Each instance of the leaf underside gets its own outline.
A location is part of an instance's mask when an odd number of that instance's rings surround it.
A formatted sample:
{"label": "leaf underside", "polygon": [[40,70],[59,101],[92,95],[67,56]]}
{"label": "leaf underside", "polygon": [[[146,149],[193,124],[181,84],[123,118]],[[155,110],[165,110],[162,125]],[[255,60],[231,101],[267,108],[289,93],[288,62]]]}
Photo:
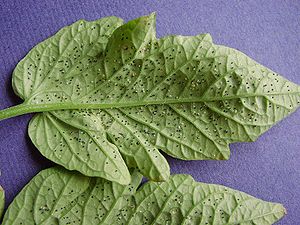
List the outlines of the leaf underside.
{"label": "leaf underside", "polygon": [[119,18],[111,17],[92,22],[80,21],[59,31],[56,35],[35,47],[18,65],[13,75],[13,86],[17,94],[25,100],[24,104],[31,106],[51,106],[51,109],[78,109],[50,111],[38,114],[30,121],[29,134],[33,142],[43,155],[70,170],[76,170],[88,176],[101,177],[127,185],[130,181],[129,167],[137,167],[141,173],[149,179],[157,181],[166,180],[170,175],[169,165],[159,150],[177,158],[187,160],[228,159],[230,154],[229,143],[254,141],[274,124],[298,108],[300,104],[300,90],[299,86],[287,80],[238,51],[227,47],[213,44],[211,36],[207,34],[192,36],[168,36],[157,40],[155,35],[155,15],[151,14],[123,24]]}
{"label": "leaf underside", "polygon": [[182,174],[171,176],[168,182],[148,182],[137,190],[141,180],[139,173],[133,171],[131,184],[126,186],[99,178],[90,178],[83,176],[76,172],[68,171],[59,167],[44,170],[31,180],[18,195],[9,207],[4,217],[3,225],[26,224],[37,224],[50,225],[85,224],[90,225],[97,224],[179,224],[209,224],[214,225],[245,224],[269,225],[283,217],[286,212],[281,204],[262,201],[242,192],[218,185],[195,182],[191,176]]}

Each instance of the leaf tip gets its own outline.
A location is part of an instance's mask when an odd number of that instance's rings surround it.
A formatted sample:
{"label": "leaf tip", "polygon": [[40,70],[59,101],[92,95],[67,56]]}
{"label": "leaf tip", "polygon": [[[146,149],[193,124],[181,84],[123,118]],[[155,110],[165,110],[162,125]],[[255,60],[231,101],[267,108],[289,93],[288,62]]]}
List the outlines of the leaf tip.
{"label": "leaf tip", "polygon": [[132,177],[128,171],[128,175],[127,172],[123,177],[122,179],[118,180],[115,181],[119,183],[122,185],[129,185],[132,181]]}
{"label": "leaf tip", "polygon": [[287,209],[282,205],[283,211],[285,216],[286,214],[287,216]]}
{"label": "leaf tip", "polygon": [[229,160],[230,156],[230,150],[227,146],[227,151],[221,152],[220,153],[218,158],[216,159],[221,160]]}
{"label": "leaf tip", "polygon": [[274,215],[275,216],[277,217],[277,221],[281,219],[286,215],[287,215],[287,210],[282,204],[278,203],[270,203],[273,205],[273,209],[272,211]]}
{"label": "leaf tip", "polygon": [[155,28],[156,18],[156,12],[153,12],[149,14],[136,19],[134,20],[141,21],[142,21],[149,25],[151,26],[149,27],[153,27],[154,26]]}
{"label": "leaf tip", "polygon": [[157,12],[155,11],[151,13],[148,15],[148,16],[152,18],[156,19]]}
{"label": "leaf tip", "polygon": [[165,181],[169,179],[170,177],[170,168],[168,162],[167,164],[165,164],[169,166],[164,170],[164,172],[159,175],[159,180],[161,181]]}
{"label": "leaf tip", "polygon": [[154,26],[155,26],[156,20],[156,12],[153,12],[148,15],[141,17],[141,19],[143,19],[147,21],[149,25]]}
{"label": "leaf tip", "polygon": [[161,170],[160,174],[154,177],[151,177],[150,179],[157,182],[161,182],[169,180],[170,176],[170,168],[168,167],[169,168],[165,168],[162,172]]}
{"label": "leaf tip", "polygon": [[168,174],[161,174],[160,176],[159,174],[158,181],[167,181],[169,179],[170,175],[171,174],[166,175]]}
{"label": "leaf tip", "polygon": [[203,39],[207,41],[212,43],[213,41],[212,37],[210,33],[206,33],[205,32],[204,37]]}
{"label": "leaf tip", "polygon": [[280,210],[283,214],[283,216],[287,215],[287,209],[283,206],[285,205],[283,205],[279,203],[277,204],[280,209]]}

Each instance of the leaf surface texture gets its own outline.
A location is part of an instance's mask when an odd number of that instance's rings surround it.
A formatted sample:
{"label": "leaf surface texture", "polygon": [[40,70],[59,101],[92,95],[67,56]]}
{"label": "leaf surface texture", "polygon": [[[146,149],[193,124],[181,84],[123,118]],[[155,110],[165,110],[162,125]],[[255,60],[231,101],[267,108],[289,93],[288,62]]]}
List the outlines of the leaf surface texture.
{"label": "leaf surface texture", "polygon": [[229,143],[254,141],[265,131],[298,108],[300,104],[300,87],[289,81],[240,52],[231,48],[214,44],[210,35],[204,34],[193,36],[169,36],[157,39],[155,33],[155,14],[133,20],[121,26],[122,21],[114,16],[92,22],[80,21],[59,31],[56,35],[35,47],[18,65],[13,76],[13,85],[16,93],[25,100],[24,104],[33,111],[46,111],[41,114],[37,114],[32,120],[29,127],[29,134],[36,147],[49,159],[71,170],[76,170],[88,176],[96,176],[126,184],[130,182],[130,175],[127,167],[137,167],[144,176],[156,181],[166,180],[169,176],[169,165],[160,150],[176,158],[187,160],[228,159],[230,155]]}
{"label": "leaf surface texture", "polygon": [[142,177],[137,172],[133,172],[131,185],[122,185],[99,178],[91,178],[85,177],[76,172],[72,172],[61,168],[51,168],[41,172],[22,190],[9,207],[5,215],[3,223],[11,225],[18,224],[58,224],[62,225],[73,224],[89,225],[98,224],[195,224],[227,225],[232,224],[254,224],[267,225],[272,224],[284,216],[285,210],[281,204],[262,201],[247,194],[219,185],[196,182],[191,176],[182,174],[171,176],[167,182],[149,182],[138,188]]}

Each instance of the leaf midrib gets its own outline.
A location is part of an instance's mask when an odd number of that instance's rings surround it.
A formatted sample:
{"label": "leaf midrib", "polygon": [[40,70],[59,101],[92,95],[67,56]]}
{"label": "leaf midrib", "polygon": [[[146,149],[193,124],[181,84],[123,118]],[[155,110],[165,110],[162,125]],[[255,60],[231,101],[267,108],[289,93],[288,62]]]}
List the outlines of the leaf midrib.
{"label": "leaf midrib", "polygon": [[[256,97],[264,97],[278,95],[298,95],[300,100],[300,89],[299,91],[286,93],[287,92],[264,93],[233,96],[224,96],[216,98],[206,98],[202,97],[194,98],[170,99],[152,100],[145,102],[139,101],[106,103],[101,103],[93,104],[89,103],[73,102],[62,102],[42,104],[33,104],[29,101],[25,101],[22,104],[5,109],[0,111],[0,120],[1,120],[25,114],[27,113],[42,112],[57,110],[64,110],[87,109],[107,109],[131,107],[150,105],[167,104],[180,104],[191,103],[204,102],[223,101],[227,100],[236,99]],[[300,106],[300,101],[298,101],[298,105]],[[292,112],[295,109],[291,109]]]}
{"label": "leaf midrib", "polygon": [[247,98],[256,97],[262,97],[278,95],[299,95],[300,98],[300,91],[296,92],[282,93],[283,92],[269,93],[253,94],[233,96],[225,96],[214,98],[206,98],[202,97],[194,98],[170,99],[153,100],[143,101],[130,101],[124,102],[104,103],[90,104],[92,103],[70,102],[57,103],[37,104],[32,104],[26,100],[22,105],[27,108],[26,112],[39,112],[56,110],[71,109],[106,109],[132,107],[150,105],[178,104],[205,102],[223,101],[227,100]]}

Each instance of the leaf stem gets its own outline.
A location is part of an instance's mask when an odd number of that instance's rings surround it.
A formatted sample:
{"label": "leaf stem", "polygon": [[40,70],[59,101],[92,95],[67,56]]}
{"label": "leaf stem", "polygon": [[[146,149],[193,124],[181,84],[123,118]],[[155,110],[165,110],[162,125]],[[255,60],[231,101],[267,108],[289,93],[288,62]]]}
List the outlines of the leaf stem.
{"label": "leaf stem", "polygon": [[95,105],[91,104],[90,105],[77,103],[78,104],[68,103],[62,103],[42,104],[29,104],[25,102],[24,103],[14,106],[1,110],[0,111],[0,121],[6,119],[13,117],[18,116],[29,113],[42,112],[52,111],[54,110],[75,109],[92,109],[99,108],[99,105]]}
{"label": "leaf stem", "polygon": [[34,106],[32,104],[31,106],[27,105],[24,103],[4,109],[0,111],[0,121],[6,119],[16,116],[22,115],[28,113],[34,112],[36,111]]}
{"label": "leaf stem", "polygon": [[56,110],[65,109],[75,109],[79,107],[73,104],[59,104],[61,103],[55,104],[26,104],[26,102],[23,103],[15,106],[14,106],[4,109],[0,111],[0,121],[6,119],[13,117],[18,116],[29,113],[40,112]]}

